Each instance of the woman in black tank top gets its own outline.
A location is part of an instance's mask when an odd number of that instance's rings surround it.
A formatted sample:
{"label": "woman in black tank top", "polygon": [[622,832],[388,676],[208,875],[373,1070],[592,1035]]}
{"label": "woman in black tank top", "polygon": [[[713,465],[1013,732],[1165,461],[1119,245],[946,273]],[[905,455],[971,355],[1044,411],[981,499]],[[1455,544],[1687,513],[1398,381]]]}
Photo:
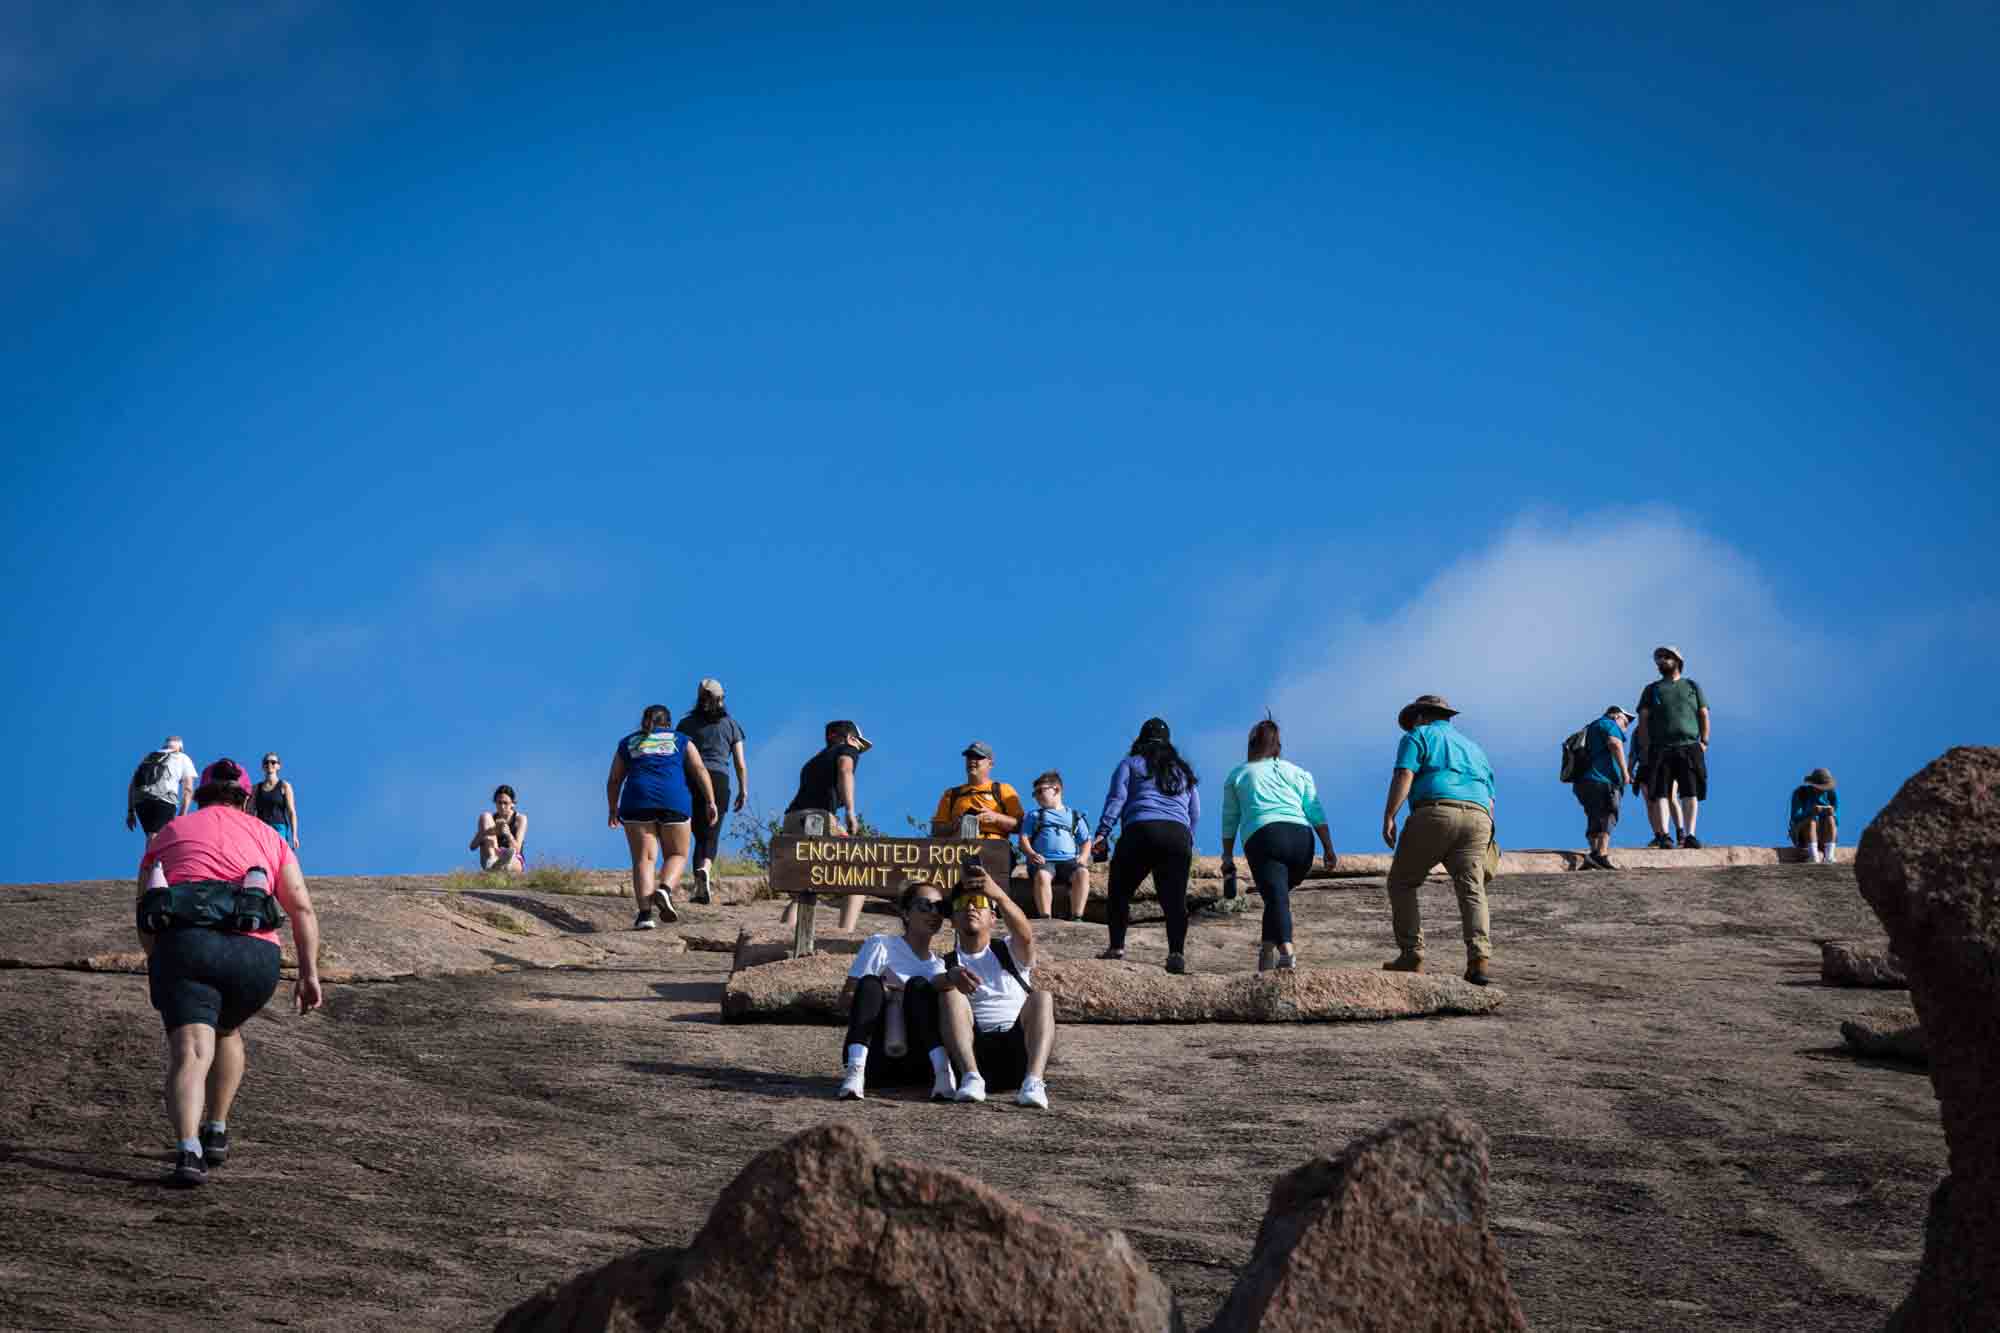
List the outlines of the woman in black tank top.
{"label": "woman in black tank top", "polygon": [[280,778],[281,760],[274,754],[267,754],[262,761],[264,777],[253,789],[254,811],[258,819],[270,826],[296,850],[300,847],[295,797],[292,784]]}

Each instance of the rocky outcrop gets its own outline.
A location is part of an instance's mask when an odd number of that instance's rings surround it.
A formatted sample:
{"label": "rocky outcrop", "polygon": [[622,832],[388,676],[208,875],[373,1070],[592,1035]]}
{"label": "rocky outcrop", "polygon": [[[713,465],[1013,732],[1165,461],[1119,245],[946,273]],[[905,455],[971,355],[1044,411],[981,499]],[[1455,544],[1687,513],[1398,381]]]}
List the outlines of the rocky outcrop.
{"label": "rocky outcrop", "polygon": [[1892,954],[1868,949],[1844,941],[1822,941],[1822,980],[1830,985],[1903,989],[1909,984],[1902,965]]}
{"label": "rocky outcrop", "polygon": [[[788,932],[781,934],[754,934],[748,930],[741,930],[735,939],[731,967],[732,974],[750,968],[790,959],[794,937]],[[816,954],[841,957],[844,968],[859,950],[863,940],[850,937],[815,937],[814,946]]]}
{"label": "rocky outcrop", "polygon": [[1844,1043],[1857,1054],[1926,1066],[1930,1059],[1923,1030],[1913,1009],[1868,1011],[1842,1023],[1840,1029]]}
{"label": "rocky outcrop", "polygon": [[1355,1142],[1336,1158],[1315,1158],[1277,1181],[1250,1262],[1208,1333],[1278,1333],[1289,1330],[1474,1333],[1526,1330],[1526,1321],[1508,1283],[1503,1257],[1487,1225],[1488,1163],[1484,1133],[1456,1115],[1439,1115],[1401,1122]]}
{"label": "rocky outcrop", "polygon": [[[1127,961],[1061,960],[1037,966],[1033,982],[1053,995],[1059,1023],[1252,1023],[1362,1021],[1441,1014],[1471,1015],[1494,1012],[1505,1000],[1500,987],[1477,987],[1446,974],[1404,974],[1362,969],[1302,969],[1290,972],[1171,975],[1156,966]],[[823,955],[754,966],[731,976],[724,990],[722,1009],[726,1021],[828,1022],[840,1016],[838,1000],[849,959]]]}
{"label": "rocky outcrop", "polygon": [[1887,929],[1891,950],[1903,962],[1930,1056],[1930,1069],[1948,1145],[1949,1174],[1933,1195],[1926,1225],[1924,1256],[1915,1285],[1888,1327],[1906,1333],[1993,1327],[2000,1304],[2000,749],[1961,747],[1952,749],[1908,781],[1863,835],[1854,863],[1862,893]]}
{"label": "rocky outcrop", "polygon": [[586,1330],[702,1330],[943,1329],[1094,1330],[1163,1333],[1183,1327],[1174,1297],[1118,1233],[1084,1232],[1026,1208],[956,1172],[886,1158],[871,1137],[843,1125],[808,1130],[754,1159],[725,1191],[687,1251],[642,1250],[535,1296],[502,1317],[497,1333],[582,1333]]}

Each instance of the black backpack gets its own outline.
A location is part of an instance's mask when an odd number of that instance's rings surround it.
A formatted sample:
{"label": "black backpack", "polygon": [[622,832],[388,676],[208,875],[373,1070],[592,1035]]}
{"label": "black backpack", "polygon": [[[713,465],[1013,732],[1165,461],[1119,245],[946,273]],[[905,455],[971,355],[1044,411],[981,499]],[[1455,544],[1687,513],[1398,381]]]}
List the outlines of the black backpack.
{"label": "black backpack", "polygon": [[1559,782],[1574,783],[1589,769],[1589,727],[1568,735],[1562,745],[1559,773]]}
{"label": "black backpack", "polygon": [[136,768],[131,785],[138,790],[149,789],[156,786],[170,774],[170,753],[163,750],[156,750],[144,758]]}
{"label": "black backpack", "polygon": [[[1006,972],[1029,994],[1033,994],[1033,989],[1018,969],[1004,940],[996,938],[991,941],[990,947]],[[948,970],[960,967],[959,952],[956,948],[947,953],[945,961]]]}

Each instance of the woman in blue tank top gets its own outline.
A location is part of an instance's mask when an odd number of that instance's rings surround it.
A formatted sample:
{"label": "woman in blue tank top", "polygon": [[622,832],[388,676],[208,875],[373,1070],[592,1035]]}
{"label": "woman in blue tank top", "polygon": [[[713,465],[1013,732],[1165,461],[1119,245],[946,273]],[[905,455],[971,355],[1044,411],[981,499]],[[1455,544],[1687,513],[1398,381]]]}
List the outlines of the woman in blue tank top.
{"label": "woman in blue tank top", "polygon": [[[638,909],[634,930],[655,929],[655,911],[670,924],[679,919],[672,897],[686,863],[691,837],[690,819],[697,801],[710,821],[717,819],[712,787],[697,747],[687,736],[672,729],[670,711],[662,705],[645,708],[639,729],[620,740],[615,750],[607,781],[608,827],[624,827],[631,855],[633,892]],[[663,850],[666,860],[656,882],[655,860]]]}

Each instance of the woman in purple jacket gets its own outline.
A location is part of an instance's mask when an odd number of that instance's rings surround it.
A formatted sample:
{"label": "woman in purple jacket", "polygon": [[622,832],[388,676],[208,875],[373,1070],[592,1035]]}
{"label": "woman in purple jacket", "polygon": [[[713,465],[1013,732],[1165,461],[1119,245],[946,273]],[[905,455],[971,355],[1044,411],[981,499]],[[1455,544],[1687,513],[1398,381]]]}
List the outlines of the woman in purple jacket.
{"label": "woman in purple jacket", "polygon": [[1165,915],[1169,952],[1165,966],[1168,973],[1185,974],[1186,891],[1193,858],[1193,829],[1201,814],[1196,774],[1171,744],[1168,723],[1157,717],[1146,720],[1128,755],[1113,772],[1098,826],[1094,848],[1102,855],[1114,823],[1123,826],[1110,867],[1107,911],[1109,946],[1099,958],[1123,959],[1132,893],[1150,873]]}

